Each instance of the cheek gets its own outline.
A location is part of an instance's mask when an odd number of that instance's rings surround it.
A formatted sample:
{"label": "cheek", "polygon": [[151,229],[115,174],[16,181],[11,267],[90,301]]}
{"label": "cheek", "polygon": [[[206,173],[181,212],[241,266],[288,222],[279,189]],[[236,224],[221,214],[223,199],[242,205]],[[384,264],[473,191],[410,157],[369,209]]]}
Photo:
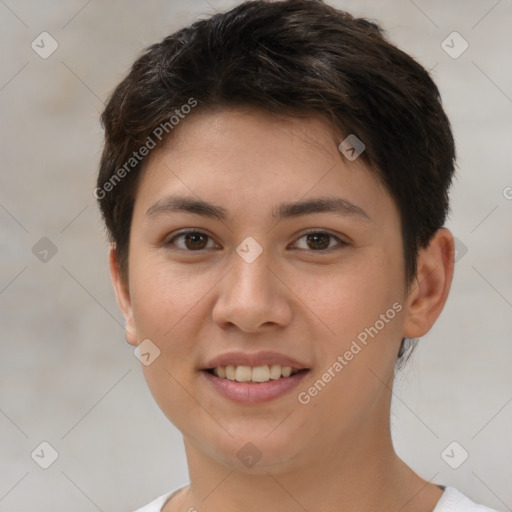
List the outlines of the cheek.
{"label": "cheek", "polygon": [[184,328],[192,327],[198,323],[191,320],[197,307],[215,283],[214,276],[209,275],[199,272],[197,268],[193,271],[183,265],[178,267],[161,257],[157,258],[139,258],[134,254],[131,278],[131,285],[132,303],[136,325],[140,336],[151,337],[166,343],[178,332],[182,332]]}
{"label": "cheek", "polygon": [[[133,312],[139,340],[150,339],[160,350],[159,356],[148,366],[142,365],[144,376],[152,395],[162,411],[178,429],[188,430],[196,420],[199,424],[204,421],[204,411],[192,406],[190,394],[187,390],[191,389],[191,368],[196,364],[193,358],[195,341],[201,336],[197,332],[204,323],[204,311],[201,312],[201,301],[216,282],[213,275],[210,283],[207,276],[181,271],[171,267],[168,261],[151,261],[147,257],[145,261],[134,253],[132,271],[130,276]],[[187,411],[185,416],[182,411]]]}
{"label": "cheek", "polygon": [[[402,299],[401,278],[401,270],[398,265],[390,263],[388,258],[383,255],[379,257],[368,257],[349,265],[342,265],[314,273],[304,273],[300,275],[300,279],[293,279],[297,284],[294,290],[311,313],[322,322],[329,337],[339,342],[339,345],[355,337],[366,328],[372,325],[398,301]],[[396,310],[391,310],[390,314],[394,319]]]}
{"label": "cheek", "polygon": [[318,377],[338,362],[338,356],[343,357],[342,370],[338,364],[336,383],[331,388],[359,389],[359,397],[366,395],[368,400],[377,392],[380,385],[376,376],[371,374],[370,370],[385,379],[393,369],[402,336],[402,313],[403,305],[402,270],[399,260],[382,253],[374,256],[362,259],[359,263],[338,269],[322,279],[303,277],[301,287],[301,294],[306,304],[323,322],[317,323],[326,334],[318,342],[318,349],[321,353],[322,367],[318,369]]}

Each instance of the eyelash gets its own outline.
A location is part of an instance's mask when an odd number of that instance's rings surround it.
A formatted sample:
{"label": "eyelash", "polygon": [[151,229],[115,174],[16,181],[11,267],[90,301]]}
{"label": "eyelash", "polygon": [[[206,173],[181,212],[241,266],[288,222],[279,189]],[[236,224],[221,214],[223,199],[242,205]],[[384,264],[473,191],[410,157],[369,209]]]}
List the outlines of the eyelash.
{"label": "eyelash", "polygon": [[[339,237],[331,233],[325,231],[317,230],[313,230],[302,234],[297,240],[299,240],[304,237],[308,235],[315,234],[319,234],[326,235],[334,239],[338,242],[338,250],[350,244],[343,240]],[[190,229],[181,232],[175,235],[170,239],[168,241],[164,242],[164,246],[169,248],[174,245],[174,241],[178,238],[188,234],[197,234],[206,236],[210,241],[212,238],[204,232]],[[329,247],[329,248],[317,250],[299,249],[300,250],[305,250],[309,252],[324,253],[330,252],[337,247]],[[207,249],[191,250],[178,248],[174,248],[171,250],[177,250],[187,252],[198,252],[196,253],[202,252]]]}

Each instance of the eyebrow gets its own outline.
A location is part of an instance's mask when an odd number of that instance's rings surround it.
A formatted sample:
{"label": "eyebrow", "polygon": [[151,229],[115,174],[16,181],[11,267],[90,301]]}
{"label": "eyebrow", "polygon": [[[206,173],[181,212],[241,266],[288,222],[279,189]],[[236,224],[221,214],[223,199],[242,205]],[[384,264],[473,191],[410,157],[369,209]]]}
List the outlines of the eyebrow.
{"label": "eyebrow", "polygon": [[[298,217],[304,215],[316,213],[332,213],[343,216],[355,217],[361,220],[370,221],[370,217],[362,208],[348,200],[338,197],[326,196],[290,203],[282,203],[272,210],[272,218],[284,219]],[[193,197],[181,196],[166,196],[158,201],[145,212],[148,217],[153,217],[160,214],[183,212],[194,214],[217,219],[223,221],[227,220],[229,217],[228,211],[222,207]]]}

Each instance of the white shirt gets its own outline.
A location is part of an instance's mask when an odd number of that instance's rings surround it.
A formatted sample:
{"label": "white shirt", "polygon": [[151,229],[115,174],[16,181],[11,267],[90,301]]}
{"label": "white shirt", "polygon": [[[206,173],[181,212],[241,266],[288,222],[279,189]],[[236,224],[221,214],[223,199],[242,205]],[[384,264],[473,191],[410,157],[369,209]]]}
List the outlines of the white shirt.
{"label": "white shirt", "polygon": [[[434,510],[431,512],[499,512],[493,509],[475,503],[455,488],[447,486],[444,491]],[[164,505],[168,500],[182,488],[180,488],[157,498],[145,506],[136,510],[135,512],[161,512]]]}

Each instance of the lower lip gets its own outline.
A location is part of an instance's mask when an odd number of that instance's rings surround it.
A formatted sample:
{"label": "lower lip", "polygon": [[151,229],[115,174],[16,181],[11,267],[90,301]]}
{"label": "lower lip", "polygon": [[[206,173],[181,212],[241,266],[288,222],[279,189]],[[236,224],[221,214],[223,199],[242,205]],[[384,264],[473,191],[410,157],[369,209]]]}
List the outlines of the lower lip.
{"label": "lower lip", "polygon": [[206,371],[201,371],[201,373],[214,388],[218,392],[225,397],[230,399],[236,402],[254,404],[269,401],[285,395],[299,384],[310,371],[306,370],[289,377],[273,380],[263,383],[249,383],[239,382],[217,377]]}

